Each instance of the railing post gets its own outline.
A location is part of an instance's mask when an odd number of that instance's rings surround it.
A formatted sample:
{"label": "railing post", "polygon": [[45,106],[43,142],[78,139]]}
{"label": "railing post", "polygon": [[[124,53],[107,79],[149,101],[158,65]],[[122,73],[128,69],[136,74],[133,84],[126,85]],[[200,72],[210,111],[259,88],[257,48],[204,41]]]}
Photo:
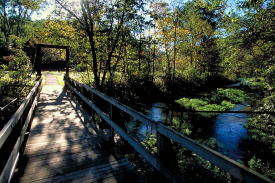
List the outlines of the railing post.
{"label": "railing post", "polygon": [[[114,135],[114,130],[110,125],[110,140],[112,147],[114,144],[114,137],[115,133]],[[111,108],[113,108],[111,103],[110,105],[110,119],[113,120],[113,109]]]}
{"label": "railing post", "polygon": [[[77,91],[76,82],[74,81],[72,81],[72,85],[74,89],[75,88]],[[73,91],[73,99],[76,100],[77,100],[76,96],[77,96]]]}
{"label": "railing post", "polygon": [[[95,122],[95,112],[93,108],[92,111],[92,121]],[[94,93],[92,91],[92,102],[94,105]]]}
{"label": "railing post", "polygon": [[162,159],[164,152],[163,135],[161,133],[157,132],[157,155],[160,160]]}
{"label": "railing post", "polygon": [[2,110],[3,110],[1,106],[0,108],[0,122],[2,125]]}
{"label": "railing post", "polygon": [[[83,87],[84,86],[80,85],[81,94],[85,96],[86,97],[86,95],[84,95],[83,91]],[[84,102],[82,98],[81,100],[81,104],[83,107]]]}
{"label": "railing post", "polygon": [[177,158],[175,152],[174,152],[172,144],[170,139],[161,134],[162,133],[157,132],[157,156],[159,159],[163,164],[177,172],[179,171],[178,163],[177,162]]}

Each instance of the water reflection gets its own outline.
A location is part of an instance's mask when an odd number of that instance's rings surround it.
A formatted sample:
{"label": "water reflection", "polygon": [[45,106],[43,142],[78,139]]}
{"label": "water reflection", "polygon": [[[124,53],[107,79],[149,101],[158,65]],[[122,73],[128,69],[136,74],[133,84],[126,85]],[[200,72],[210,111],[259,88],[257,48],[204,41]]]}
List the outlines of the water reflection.
{"label": "water reflection", "polygon": [[[144,114],[150,119],[154,121],[163,123],[164,124],[170,124],[173,118],[173,112],[167,108],[166,104],[162,103],[155,103],[148,107],[144,107],[143,109],[139,108],[140,109],[137,108],[136,110],[140,111]],[[127,123],[127,128],[133,136],[134,136],[142,142],[145,138],[154,137],[156,137],[156,130],[152,129],[151,127],[140,122],[134,118],[131,118]]]}
{"label": "water reflection", "polygon": [[155,137],[156,135],[156,130],[153,129],[149,126],[144,124],[133,118],[131,118],[127,123],[127,130],[129,130],[129,133],[141,142],[146,138]]}

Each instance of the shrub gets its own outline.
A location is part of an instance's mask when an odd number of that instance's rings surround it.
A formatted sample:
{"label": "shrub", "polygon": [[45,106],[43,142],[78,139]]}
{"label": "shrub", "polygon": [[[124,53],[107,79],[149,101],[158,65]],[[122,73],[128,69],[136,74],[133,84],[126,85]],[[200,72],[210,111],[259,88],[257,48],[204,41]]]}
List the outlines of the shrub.
{"label": "shrub", "polygon": [[17,98],[16,104],[13,104],[11,108],[7,109],[9,114],[6,114],[5,111],[3,112],[5,120],[1,118],[1,122],[0,126],[3,126],[3,122],[8,121],[10,114],[13,114],[16,110],[21,101],[29,92],[29,90],[33,85],[35,79],[32,79],[31,74],[32,76],[32,68],[30,62],[30,60],[22,50],[18,49],[13,49],[13,47],[10,51],[14,55],[8,55],[1,58],[2,62],[0,74],[1,77],[0,82],[0,106],[3,107],[12,101],[13,99]]}

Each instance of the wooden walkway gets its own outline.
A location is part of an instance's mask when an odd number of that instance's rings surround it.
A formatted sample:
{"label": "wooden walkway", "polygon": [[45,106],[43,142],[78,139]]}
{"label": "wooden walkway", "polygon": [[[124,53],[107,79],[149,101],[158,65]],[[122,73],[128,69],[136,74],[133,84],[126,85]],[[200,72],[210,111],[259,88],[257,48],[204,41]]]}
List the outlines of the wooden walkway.
{"label": "wooden walkway", "polygon": [[11,182],[103,182],[144,182],[140,174],[136,171],[134,167],[120,152],[117,148],[110,148],[109,139],[108,135],[104,134],[92,120],[85,110],[80,107],[79,104],[74,102],[62,87],[57,82],[55,77],[50,74],[46,74],[47,81],[41,92],[39,103],[32,123],[31,130],[27,143],[23,159],[19,165],[18,171]]}

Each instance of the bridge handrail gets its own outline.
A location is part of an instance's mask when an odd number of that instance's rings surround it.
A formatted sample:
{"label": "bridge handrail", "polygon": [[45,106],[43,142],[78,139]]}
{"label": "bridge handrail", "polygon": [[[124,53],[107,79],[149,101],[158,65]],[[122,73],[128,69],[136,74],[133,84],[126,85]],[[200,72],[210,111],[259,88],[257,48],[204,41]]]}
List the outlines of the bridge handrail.
{"label": "bridge handrail", "polygon": [[[14,170],[18,162],[20,154],[22,156],[23,149],[22,145],[24,141],[25,135],[30,122],[34,111],[37,104],[38,97],[42,87],[42,78],[38,78],[36,83],[15,113],[11,118],[5,125],[0,132],[0,154],[1,160],[0,160],[2,167],[2,171],[0,168],[0,182],[9,182],[13,176]],[[8,157],[5,158],[3,154]]]}
{"label": "bridge handrail", "polygon": [[[163,173],[167,173],[162,171],[163,168],[158,159],[152,157],[154,154],[148,155],[138,144],[139,142],[127,138],[122,129],[117,125],[94,104],[93,105],[93,101],[88,100],[87,98],[83,96],[83,88],[95,94],[109,103],[115,106],[126,113],[149,126],[154,129],[160,134],[170,139],[188,149],[219,167],[229,173],[240,181],[249,183],[258,182],[274,182],[274,181],[255,171],[225,156],[213,150],[206,146],[201,144],[168,127],[158,122],[149,119],[144,115],[123,104],[112,98],[106,95],[101,93],[95,89],[85,85],[69,77],[65,76],[65,85],[69,87],[84,101],[91,107],[110,125],[142,155],[149,162],[156,168]],[[75,85],[79,85],[81,89],[75,89],[78,87],[73,87],[71,83]],[[169,175],[171,179],[173,175],[168,173],[167,177]],[[136,148],[138,145],[138,149]]]}

